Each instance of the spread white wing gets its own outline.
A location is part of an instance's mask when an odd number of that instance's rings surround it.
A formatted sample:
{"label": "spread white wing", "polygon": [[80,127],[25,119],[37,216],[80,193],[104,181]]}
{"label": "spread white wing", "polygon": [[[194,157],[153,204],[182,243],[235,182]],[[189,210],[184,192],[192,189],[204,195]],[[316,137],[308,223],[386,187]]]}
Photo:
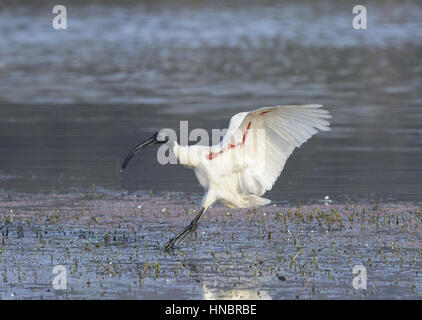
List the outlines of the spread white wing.
{"label": "spread white wing", "polygon": [[281,173],[288,158],[295,148],[300,146],[319,130],[326,131],[330,130],[329,123],[326,119],[332,117],[327,110],[321,109],[321,105],[291,105],[285,106],[264,107],[247,113],[240,113],[233,116],[226,135],[221,143],[211,148],[212,152],[208,155],[208,159],[212,162],[218,159],[222,162],[220,174],[227,177],[227,181],[237,181],[231,188],[235,187],[237,192],[246,195],[250,194],[260,196],[271,188]]}

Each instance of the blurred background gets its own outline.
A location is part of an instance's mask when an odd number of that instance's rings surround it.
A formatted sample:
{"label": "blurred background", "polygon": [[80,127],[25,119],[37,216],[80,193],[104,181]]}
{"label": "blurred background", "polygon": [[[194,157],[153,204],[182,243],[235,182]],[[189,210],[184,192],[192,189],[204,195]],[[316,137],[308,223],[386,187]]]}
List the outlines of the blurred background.
{"label": "blurred background", "polygon": [[[328,194],[333,200],[422,201],[422,3],[418,1],[368,1],[356,3],[352,1],[208,1],[185,1],[0,1],[0,196],[5,197],[10,193],[84,192],[94,185],[105,192],[140,191],[144,190],[203,193],[192,171],[179,167],[158,165],[155,150],[147,151],[135,159],[123,175],[119,174],[120,161],[135,144],[164,127],[179,129],[179,120],[189,120],[189,128],[226,128],[232,114],[268,105],[317,103],[323,105],[333,113],[332,132],[319,134],[293,153],[275,187],[267,196],[276,202],[321,200]],[[354,30],[352,7],[364,3],[368,12],[368,30]],[[67,30],[54,30],[52,9],[57,3],[67,7]]]}

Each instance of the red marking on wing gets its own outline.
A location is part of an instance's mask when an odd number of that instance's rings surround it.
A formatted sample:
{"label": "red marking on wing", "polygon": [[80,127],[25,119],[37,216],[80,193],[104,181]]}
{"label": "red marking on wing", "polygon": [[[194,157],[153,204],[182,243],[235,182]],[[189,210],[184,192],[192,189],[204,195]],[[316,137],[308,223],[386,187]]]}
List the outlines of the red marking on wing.
{"label": "red marking on wing", "polygon": [[238,145],[234,145],[230,143],[229,144],[227,148],[220,151],[216,153],[211,152],[205,157],[209,160],[213,160],[225,151],[229,149],[233,149],[233,148],[241,146],[245,143],[246,137],[250,128],[251,124],[251,122],[250,120],[243,135],[242,142],[237,144]]}
{"label": "red marking on wing", "polygon": [[268,110],[266,111],[264,111],[259,114],[259,116],[261,116],[265,114],[271,112]]}
{"label": "red marking on wing", "polygon": [[245,142],[248,131],[249,130],[251,125],[251,120],[248,124],[248,125],[243,135],[242,144],[241,142],[242,146]]}

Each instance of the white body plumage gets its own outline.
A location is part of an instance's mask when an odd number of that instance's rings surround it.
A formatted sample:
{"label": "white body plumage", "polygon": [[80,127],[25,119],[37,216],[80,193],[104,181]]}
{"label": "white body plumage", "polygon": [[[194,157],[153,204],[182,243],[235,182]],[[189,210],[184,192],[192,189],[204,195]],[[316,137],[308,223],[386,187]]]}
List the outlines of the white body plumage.
{"label": "white body plumage", "polygon": [[321,105],[292,105],[288,106],[265,107],[249,112],[242,112],[235,115],[231,118],[227,133],[221,143],[211,147],[195,145],[191,146],[179,146],[176,141],[170,141],[170,147],[179,160],[181,164],[193,169],[199,182],[206,191],[201,205],[206,209],[214,202],[218,201],[230,208],[241,208],[269,204],[270,200],[261,197],[266,191],[270,190],[281,173],[288,158],[295,148],[300,146],[319,130],[325,131],[330,130],[327,119],[331,117],[327,110],[321,109]]}

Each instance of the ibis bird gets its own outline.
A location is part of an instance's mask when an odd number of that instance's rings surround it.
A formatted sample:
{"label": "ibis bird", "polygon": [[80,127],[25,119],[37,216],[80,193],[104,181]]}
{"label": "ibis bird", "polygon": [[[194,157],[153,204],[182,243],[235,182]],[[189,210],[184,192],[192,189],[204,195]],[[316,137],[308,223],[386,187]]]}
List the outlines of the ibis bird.
{"label": "ibis bird", "polygon": [[327,110],[321,109],[321,105],[310,104],[306,105],[288,105],[259,108],[253,111],[237,113],[231,118],[227,132],[220,143],[212,146],[197,145],[182,146],[168,133],[169,129],[162,129],[149,138],[133,148],[123,162],[122,169],[125,169],[128,163],[133,156],[146,147],[155,144],[166,144],[178,159],[179,163],[193,169],[199,182],[205,190],[201,206],[197,214],[188,226],[165,244],[166,250],[183,243],[187,236],[196,230],[201,216],[213,203],[217,201],[230,208],[245,208],[269,204],[270,200],[262,198],[265,192],[271,189],[283,169],[288,158],[295,148],[300,146],[319,130],[326,131],[330,130],[329,123],[326,119],[332,118]]}

